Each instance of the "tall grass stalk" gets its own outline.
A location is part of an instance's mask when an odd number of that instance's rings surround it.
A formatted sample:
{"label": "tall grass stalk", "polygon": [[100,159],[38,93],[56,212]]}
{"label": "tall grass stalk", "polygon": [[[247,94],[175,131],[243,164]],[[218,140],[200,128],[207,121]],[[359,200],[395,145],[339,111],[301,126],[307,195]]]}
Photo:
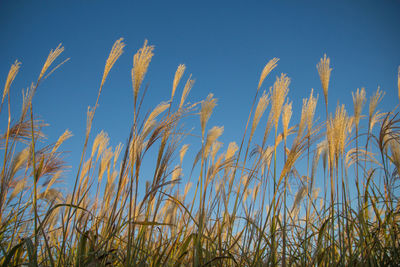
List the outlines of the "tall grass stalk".
{"label": "tall grass stalk", "polygon": [[[369,109],[366,116],[361,113],[366,100],[367,90],[363,88],[353,94],[354,116],[347,115],[346,106],[338,104],[334,114],[328,114],[328,93],[331,71],[330,60],[325,54],[317,65],[325,102],[326,119],[315,118],[318,97],[313,92],[304,99],[300,117],[292,116],[292,102],[287,101],[290,79],[283,73],[272,82],[265,79],[277,66],[277,58],[270,60],[262,70],[240,141],[224,146],[224,126],[208,125],[213,113],[220,112],[212,93],[204,100],[191,103],[186,100],[195,82],[191,75],[185,76],[186,65],[180,64],[171,79],[172,93],[149,113],[141,112],[149,86],[142,87],[155,49],[146,42],[134,56],[131,74],[133,95],[131,129],[124,144],[113,147],[106,132],[92,127],[102,91],[110,71],[123,52],[125,45],[122,38],[115,42],[107,59],[94,105],[88,108],[86,127],[81,154],[71,192],[60,187],[60,177],[66,176],[61,144],[73,135],[67,129],[54,144],[44,140],[45,123],[35,119],[33,97],[40,84],[66,61],[51,67],[64,50],[61,45],[49,53],[37,80],[23,93],[21,114],[13,110],[15,100],[10,98],[11,86],[20,68],[18,60],[13,64],[6,79],[0,110],[0,114],[6,117],[0,139],[0,148],[3,152],[0,182],[0,266],[277,266],[329,266],[333,265],[366,266],[390,266],[400,261],[400,214],[399,193],[400,145],[400,121],[397,114],[398,105],[391,110],[378,111],[384,92],[379,89],[370,98]],[[199,116],[201,122],[190,129],[193,121],[187,118]],[[182,145],[187,136],[196,141]],[[260,91],[266,82],[271,89]],[[98,133],[92,142],[90,137],[93,131]],[[180,101],[175,100],[181,89]],[[187,83],[179,85],[184,77]]]}

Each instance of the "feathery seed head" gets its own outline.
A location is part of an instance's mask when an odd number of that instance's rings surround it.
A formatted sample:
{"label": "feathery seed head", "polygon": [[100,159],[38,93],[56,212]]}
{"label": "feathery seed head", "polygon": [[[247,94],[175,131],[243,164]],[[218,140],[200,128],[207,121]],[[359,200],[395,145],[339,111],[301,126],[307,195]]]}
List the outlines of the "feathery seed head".
{"label": "feathery seed head", "polygon": [[262,162],[264,166],[270,166],[272,159],[274,148],[273,146],[269,146],[264,149],[266,150],[262,150],[261,148],[261,152]]}
{"label": "feathery seed head", "polygon": [[6,96],[9,92],[10,87],[16,76],[19,70],[21,63],[16,60],[14,64],[11,67],[8,74],[4,88],[2,100],[2,104]]}
{"label": "feathery seed head", "polygon": [[186,68],[184,64],[180,64],[178,67],[174,77],[172,90],[171,97],[171,102],[174,96],[175,92],[175,91],[179,83]]}
{"label": "feathery seed head", "polygon": [[8,201],[12,200],[15,197],[21,192],[25,189],[27,182],[25,177],[24,179],[18,180],[15,185],[13,190],[8,199],[9,199]]}
{"label": "feathery seed head", "polygon": [[374,95],[370,97],[369,112],[369,117],[372,118],[373,114],[375,111],[377,106],[382,99],[385,94],[386,93],[382,91],[381,92],[380,87],[378,87],[376,92],[375,95]]}
{"label": "feathery seed head", "polygon": [[134,103],[136,103],[139,90],[140,87],[142,83],[146,73],[150,62],[154,54],[153,53],[154,46],[148,46],[147,44],[147,40],[145,40],[143,47],[140,49],[138,51],[134,56],[133,61],[133,67],[131,73],[132,79],[132,83],[134,95]]}
{"label": "feathery seed head", "polygon": [[328,147],[328,143],[326,139],[322,141],[317,145],[317,154],[321,156],[322,156],[323,162],[323,166],[324,170],[326,170],[327,164]]}
{"label": "feathery seed head", "polygon": [[333,119],[331,115],[328,121],[327,128],[327,132],[328,142],[330,157],[330,162],[332,165],[334,156],[338,159],[340,155],[343,155],[346,142],[348,136],[351,131],[352,123],[353,125],[353,120],[348,116],[344,105],[338,105],[336,109],[335,116]]}
{"label": "feathery seed head", "polygon": [[40,81],[45,73],[58,56],[64,51],[64,47],[59,44],[55,50],[51,50],[42,68],[41,72],[39,76],[38,81]]}
{"label": "feathery seed head", "polygon": [[307,126],[308,131],[310,132],[312,128],[313,120],[315,112],[317,101],[318,96],[317,94],[317,98],[313,97],[313,88],[311,91],[310,97],[307,99],[303,99],[303,105],[302,109],[300,122],[298,131],[298,135],[299,137],[302,135],[305,128]]}
{"label": "feathery seed head", "polygon": [[109,143],[109,138],[107,133],[103,131],[101,131],[96,137],[93,143],[91,157],[92,158],[97,150],[98,151],[96,160],[96,162],[104,150],[108,147]]}
{"label": "feathery seed head", "polygon": [[224,129],[223,125],[222,127],[214,126],[213,128],[208,131],[207,137],[205,145],[205,150],[204,155],[206,155],[207,156],[210,150],[211,145],[221,136],[224,130]]}
{"label": "feathery seed head", "polygon": [[29,107],[32,101],[33,96],[34,92],[33,91],[34,86],[33,83],[32,83],[30,88],[27,88],[25,92],[25,90],[22,90],[22,102],[21,119],[19,120],[23,121],[24,120],[27,113]]}
{"label": "feathery seed head", "polygon": [[172,172],[171,177],[171,181],[176,181],[181,177],[182,169],[182,167],[181,169],[178,165]]}
{"label": "feathery seed head", "polygon": [[318,93],[316,97],[313,97],[313,90],[312,88],[310,95],[310,96],[307,102],[307,125],[308,131],[311,131],[316,108],[318,97]]}
{"label": "feathery seed head", "polygon": [[282,107],[289,90],[290,79],[284,74],[281,74],[281,77],[277,77],[277,78],[274,84],[270,89],[271,101],[271,112],[272,120],[275,126],[276,129],[277,127]]}
{"label": "feathery seed head", "polygon": [[122,41],[123,41],[123,38],[119,38],[114,44],[109,55],[108,59],[107,59],[104,71],[100,88],[102,87],[105,81],[107,76],[108,76],[109,72],[119,57],[121,56],[123,52],[123,47],[124,49],[125,45]]}
{"label": "feathery seed head", "polygon": [[190,91],[194,84],[194,80],[191,79],[191,76],[193,75],[190,75],[184,87],[183,93],[182,94],[180,103],[179,108],[182,108],[183,105],[186,100],[187,97]]}
{"label": "feathery seed head", "polygon": [[71,131],[70,131],[67,129],[59,138],[54,146],[52,150],[52,153],[56,152],[57,150],[63,142],[73,136]]}
{"label": "feathery seed head", "polygon": [[216,105],[216,101],[218,101],[214,98],[212,93],[211,93],[207,96],[206,100],[202,101],[200,114],[200,118],[202,133],[202,137],[204,137],[206,123],[207,123],[211,115],[213,110]]}
{"label": "feathery seed head", "polygon": [[182,166],[183,159],[189,147],[189,146],[190,145],[186,144],[184,145],[183,145],[180,151],[180,163]]}
{"label": "feathery seed head", "polygon": [[211,158],[213,163],[214,161],[214,160],[216,156],[216,155],[221,147],[222,147],[223,143],[218,141],[215,141],[211,146]]}
{"label": "feathery seed head", "polygon": [[274,58],[268,62],[264,68],[262,72],[260,77],[258,86],[257,91],[259,90],[262,84],[266,77],[277,65],[277,63],[279,60],[278,58]]}
{"label": "feathery seed head", "polygon": [[26,148],[17,154],[17,156],[13,159],[12,164],[10,170],[10,177],[13,178],[14,178],[15,174],[21,169],[28,160],[31,155],[30,150],[29,148]]}
{"label": "feathery seed head", "polygon": [[369,128],[368,126],[369,132],[372,132],[373,129],[375,124],[381,121],[386,114],[387,113],[382,113],[378,111],[376,112],[375,112],[369,120]]}
{"label": "feathery seed head", "polygon": [[228,160],[232,158],[238,149],[238,147],[236,143],[234,142],[230,142],[232,143],[229,143],[225,156],[225,160]]}
{"label": "feathery seed head", "polygon": [[307,192],[307,187],[304,185],[300,187],[296,193],[294,202],[292,208],[292,212],[294,212],[296,218],[300,208],[300,203],[305,196]]}
{"label": "feathery seed head", "polygon": [[352,95],[354,107],[354,121],[356,129],[358,129],[360,119],[362,111],[362,109],[366,101],[366,96],[365,89],[363,88],[361,88],[361,92],[358,88],[355,94],[352,91]]}
{"label": "feathery seed head", "polygon": [[284,139],[286,140],[288,133],[288,128],[289,124],[292,114],[292,102],[287,101],[283,108],[282,117],[283,135]]}
{"label": "feathery seed head", "polygon": [[163,102],[158,105],[157,106],[150,114],[147,119],[144,126],[144,129],[147,129],[148,124],[151,122],[163,112],[170,107],[170,103],[167,103]]}
{"label": "feathery seed head", "polygon": [[253,120],[252,129],[251,127],[251,132],[250,136],[253,136],[255,130],[265,110],[269,103],[269,98],[265,91],[264,90],[263,94],[259,100],[258,105],[257,105]]}
{"label": "feathery seed head", "polygon": [[90,133],[93,120],[94,116],[95,108],[90,108],[92,107],[88,106],[87,114],[87,118],[86,133],[86,137],[87,139]]}
{"label": "feathery seed head", "polygon": [[118,159],[123,147],[123,145],[124,144],[120,143],[116,146],[118,147],[115,147],[114,152],[114,157],[113,168],[114,170]]}
{"label": "feathery seed head", "polygon": [[317,65],[317,68],[321,82],[323,90],[326,103],[327,103],[328,97],[328,91],[330,76],[332,69],[331,67],[330,69],[330,60],[329,56],[327,59],[326,54],[324,54],[324,56]]}
{"label": "feathery seed head", "polygon": [[105,171],[110,167],[110,162],[112,158],[113,155],[112,148],[104,146],[105,147],[99,146],[99,150],[98,157],[101,152],[101,158],[99,166],[98,179],[98,184],[101,184],[102,179]]}

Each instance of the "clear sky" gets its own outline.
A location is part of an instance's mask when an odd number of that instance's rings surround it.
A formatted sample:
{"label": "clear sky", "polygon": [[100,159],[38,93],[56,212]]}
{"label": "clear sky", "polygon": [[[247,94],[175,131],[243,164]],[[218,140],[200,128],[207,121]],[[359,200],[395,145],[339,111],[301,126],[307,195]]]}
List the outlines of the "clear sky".
{"label": "clear sky", "polygon": [[[92,0],[72,1],[42,1],[0,0],[0,85],[4,84],[10,66],[17,59],[22,62],[22,68],[11,89],[12,107],[16,112],[20,111],[22,89],[28,87],[31,81],[35,81],[50,50],[62,42],[66,50],[60,58],[72,58],[41,85],[34,99],[34,113],[52,126],[44,130],[50,141],[55,141],[68,127],[75,136],[64,144],[63,149],[71,151],[66,158],[67,162],[75,166],[78,161],[84,137],[87,106],[94,106],[105,62],[112,45],[118,38],[123,37],[127,45],[124,53],[115,65],[106,82],[95,119],[92,137],[102,129],[109,133],[112,146],[125,141],[132,123],[132,93],[130,73],[133,55],[146,39],[155,47],[155,53],[144,83],[150,85],[144,108],[148,110],[160,102],[169,99],[174,74],[177,66],[183,62],[187,68],[184,80],[190,72],[197,81],[188,99],[193,102],[203,99],[211,92],[219,99],[208,126],[225,125],[222,141],[227,144],[231,141],[240,141],[261,71],[266,63],[274,57],[280,58],[278,66],[264,83],[264,89],[268,89],[280,73],[286,73],[292,79],[289,96],[293,103],[296,121],[302,105],[302,98],[308,96],[312,87],[320,95],[316,116],[325,118],[322,90],[316,69],[316,65],[325,52],[331,59],[332,72],[329,92],[330,112],[334,111],[337,102],[345,103],[350,115],[353,111],[351,92],[362,87],[366,88],[368,98],[380,86],[386,93],[381,109],[391,108],[398,104],[397,83],[397,69],[400,64],[400,0],[368,1],[96,1]],[[0,117],[3,126],[6,117],[4,112]]]}

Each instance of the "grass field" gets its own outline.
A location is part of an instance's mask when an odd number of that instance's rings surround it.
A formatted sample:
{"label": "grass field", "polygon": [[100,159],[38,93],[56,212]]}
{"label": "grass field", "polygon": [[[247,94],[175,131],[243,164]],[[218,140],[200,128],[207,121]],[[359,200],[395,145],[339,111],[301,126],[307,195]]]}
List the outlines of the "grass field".
{"label": "grass field", "polygon": [[[379,112],[379,104],[385,93],[379,89],[367,100],[365,89],[357,89],[353,94],[353,108],[338,104],[334,114],[328,113],[328,95],[331,70],[329,57],[323,56],[316,66],[322,85],[304,97],[300,121],[292,121],[292,102],[287,101],[291,79],[285,74],[278,75],[274,82],[270,72],[277,66],[278,58],[271,59],[262,70],[253,103],[242,103],[249,106],[248,121],[244,122],[242,138],[223,147],[218,140],[224,131],[223,126],[207,125],[217,101],[212,94],[199,103],[189,103],[188,97],[195,81],[190,77],[182,82],[186,66],[179,64],[174,77],[170,98],[160,104],[147,114],[141,109],[146,90],[143,81],[153,55],[153,47],[146,43],[135,55],[132,69],[133,111],[132,129],[126,144],[111,148],[107,132],[91,132],[103,87],[110,70],[123,52],[125,44],[120,38],[115,43],[106,62],[96,103],[87,110],[86,136],[74,137],[84,139],[79,166],[74,166],[73,183],[67,195],[56,186],[66,166],[62,159],[62,143],[73,135],[68,130],[54,143],[47,143],[42,132],[45,122],[37,120],[32,100],[42,82],[65,62],[59,59],[64,49],[61,45],[51,51],[37,79],[23,95],[21,114],[11,113],[10,89],[20,67],[18,60],[10,68],[2,97],[0,115],[7,118],[1,129],[0,145],[2,156],[0,199],[0,265],[5,266],[289,266],[394,266],[400,263],[400,206],[399,202],[400,124],[396,105],[391,112]],[[182,142],[189,133],[182,124],[187,117],[199,117],[200,123],[197,128],[199,150],[184,170],[192,170],[191,179],[182,173],[184,157],[189,147]],[[149,157],[155,162],[150,181],[142,177],[144,159]],[[326,114],[315,119],[316,104],[325,106]],[[273,86],[268,90],[262,89],[267,83]],[[400,71],[398,82],[400,92]]]}

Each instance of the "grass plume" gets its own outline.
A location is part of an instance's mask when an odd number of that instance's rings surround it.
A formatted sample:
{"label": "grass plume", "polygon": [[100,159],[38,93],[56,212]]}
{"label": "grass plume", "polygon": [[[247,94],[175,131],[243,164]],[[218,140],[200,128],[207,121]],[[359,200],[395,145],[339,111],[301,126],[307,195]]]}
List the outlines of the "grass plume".
{"label": "grass plume", "polygon": [[[107,60],[95,104],[88,107],[83,147],[75,178],[70,179],[62,147],[73,135],[68,129],[53,143],[44,138],[47,124],[34,118],[32,99],[37,88],[52,71],[51,66],[64,49],[61,45],[50,52],[36,82],[32,82],[22,96],[20,114],[11,112],[10,89],[20,67],[18,60],[13,64],[6,79],[2,100],[8,108],[0,136],[0,150],[3,156],[0,192],[0,266],[288,266],[391,266],[400,261],[399,171],[400,165],[400,122],[397,109],[378,111],[385,92],[379,89],[370,97],[369,111],[363,111],[368,91],[362,88],[353,93],[354,116],[349,115],[344,105],[338,104],[334,113],[321,120],[317,114],[318,97],[314,90],[300,103],[288,101],[290,79],[283,73],[270,85],[270,91],[259,96],[259,91],[269,73],[276,67],[278,58],[271,59],[262,71],[241,140],[223,144],[224,126],[209,125],[218,100],[210,93],[206,99],[191,104],[186,100],[194,84],[191,74],[185,83],[179,105],[173,105],[173,98],[186,69],[185,65],[179,65],[175,73],[170,96],[144,115],[139,112],[146,95],[139,92],[153,55],[153,47],[145,42],[135,55],[131,74],[134,97],[134,119],[125,144],[114,145],[107,132],[96,128],[93,123],[102,88],[114,64],[123,52],[125,45],[121,38],[116,41]],[[325,54],[317,66],[327,109],[330,74],[330,60]],[[200,119],[193,128],[185,126],[193,116]],[[271,109],[265,122],[262,117],[270,103]],[[74,184],[71,192],[62,179]],[[304,104],[298,114],[293,109],[298,104]],[[275,131],[274,139],[268,137],[273,126]],[[262,123],[266,124],[263,132],[258,133]],[[90,137],[92,130],[96,134],[92,141]],[[400,82],[400,71],[396,78]]]}

